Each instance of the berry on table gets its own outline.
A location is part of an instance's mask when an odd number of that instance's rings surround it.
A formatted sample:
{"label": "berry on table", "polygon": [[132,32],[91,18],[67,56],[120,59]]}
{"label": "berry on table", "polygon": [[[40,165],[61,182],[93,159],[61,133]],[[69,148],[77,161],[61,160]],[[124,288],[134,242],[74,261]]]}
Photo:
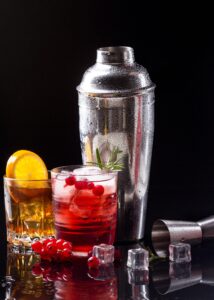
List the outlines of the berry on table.
{"label": "berry on table", "polygon": [[57,250],[62,250],[63,248],[63,243],[66,241],[63,239],[58,239],[56,242]]}
{"label": "berry on table", "polygon": [[50,242],[48,243],[47,244],[45,248],[48,254],[51,256],[55,255],[57,252],[57,248],[56,243]]}
{"label": "berry on table", "polygon": [[60,256],[60,257],[62,260],[66,260],[71,258],[72,256],[72,254],[71,249],[67,248],[65,248],[61,251]]}
{"label": "berry on table", "polygon": [[90,268],[94,269],[98,268],[100,263],[98,258],[94,256],[92,256],[88,259],[88,263],[87,261],[89,269],[92,269]]}
{"label": "berry on table", "polygon": [[72,248],[72,244],[69,242],[68,241],[64,241],[63,245],[62,243],[63,249],[67,249],[66,248],[71,250]]}
{"label": "berry on table", "polygon": [[43,244],[39,241],[35,241],[37,242],[33,242],[32,245],[32,250],[36,253],[40,254],[43,247]]}

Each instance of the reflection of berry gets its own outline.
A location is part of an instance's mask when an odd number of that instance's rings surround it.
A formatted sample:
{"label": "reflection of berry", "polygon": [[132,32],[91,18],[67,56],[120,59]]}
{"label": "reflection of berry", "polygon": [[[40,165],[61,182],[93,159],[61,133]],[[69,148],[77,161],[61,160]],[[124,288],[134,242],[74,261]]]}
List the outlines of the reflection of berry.
{"label": "reflection of berry", "polygon": [[99,274],[99,268],[90,268],[88,272],[89,276],[93,278],[97,278]]}
{"label": "reflection of berry", "polygon": [[34,276],[38,276],[42,275],[42,271],[41,267],[39,263],[36,263],[32,268],[32,273]]}
{"label": "reflection of berry", "polygon": [[98,185],[94,187],[92,191],[95,196],[101,196],[104,192],[104,187],[102,185]]}
{"label": "reflection of berry", "polygon": [[57,280],[60,281],[67,281],[71,280],[72,276],[72,264],[69,262],[60,263],[54,262],[50,262],[44,261],[40,263],[36,263],[32,268],[32,275],[37,276],[42,276],[43,280],[46,282],[52,282]]}
{"label": "reflection of berry", "polygon": [[95,269],[99,267],[99,259],[97,257],[93,256],[91,256],[88,260],[88,265],[89,269]]}

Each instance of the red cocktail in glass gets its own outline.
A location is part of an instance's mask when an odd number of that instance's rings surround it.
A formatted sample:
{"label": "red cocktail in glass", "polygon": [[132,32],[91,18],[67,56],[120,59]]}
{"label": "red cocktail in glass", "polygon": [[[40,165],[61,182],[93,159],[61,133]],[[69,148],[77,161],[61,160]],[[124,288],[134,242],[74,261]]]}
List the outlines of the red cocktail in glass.
{"label": "red cocktail in glass", "polygon": [[88,166],[69,166],[67,167],[61,167],[53,169],[51,173],[52,179],[54,213],[56,234],[57,238],[61,238],[72,242],[73,246],[73,251],[78,255],[86,255],[91,250],[93,246],[102,243],[109,244],[113,244],[115,237],[117,214],[117,173],[103,171],[96,167]]}

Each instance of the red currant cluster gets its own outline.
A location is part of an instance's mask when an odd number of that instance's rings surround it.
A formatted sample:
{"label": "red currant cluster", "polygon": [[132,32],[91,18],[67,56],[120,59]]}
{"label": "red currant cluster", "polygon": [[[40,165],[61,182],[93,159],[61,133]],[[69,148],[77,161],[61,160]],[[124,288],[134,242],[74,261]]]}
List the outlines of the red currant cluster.
{"label": "red currant cluster", "polygon": [[77,181],[75,177],[76,176],[70,176],[65,179],[65,186],[69,185],[70,186],[74,185],[77,190],[92,190],[92,191],[95,196],[101,196],[104,192],[104,187],[101,185],[96,185],[95,187],[94,183],[87,180],[86,179],[81,181]]}
{"label": "red currant cluster", "polygon": [[72,264],[69,262],[62,263],[58,264],[56,263],[52,263],[45,261],[46,262],[38,263],[34,264],[34,265],[32,268],[32,274],[37,277],[38,276],[42,276],[43,280],[46,281],[57,281],[55,280],[63,281],[67,281],[71,280],[72,276]]}
{"label": "red currant cluster", "polygon": [[62,239],[49,238],[42,241],[35,241],[32,245],[32,250],[36,253],[40,255],[42,260],[55,261],[66,261],[71,259],[72,255],[72,244],[69,242]]}

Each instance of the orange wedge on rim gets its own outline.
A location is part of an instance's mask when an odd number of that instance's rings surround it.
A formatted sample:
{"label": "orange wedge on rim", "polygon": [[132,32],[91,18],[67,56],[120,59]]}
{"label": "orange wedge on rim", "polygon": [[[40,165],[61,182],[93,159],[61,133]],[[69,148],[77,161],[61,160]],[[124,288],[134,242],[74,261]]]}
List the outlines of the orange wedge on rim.
{"label": "orange wedge on rim", "polygon": [[34,189],[43,188],[47,186],[46,182],[41,182],[48,179],[48,172],[45,164],[39,156],[33,152],[28,150],[19,150],[12,154],[9,158],[7,162],[6,169],[6,178],[12,178],[17,180],[17,186],[24,188],[29,188]]}

